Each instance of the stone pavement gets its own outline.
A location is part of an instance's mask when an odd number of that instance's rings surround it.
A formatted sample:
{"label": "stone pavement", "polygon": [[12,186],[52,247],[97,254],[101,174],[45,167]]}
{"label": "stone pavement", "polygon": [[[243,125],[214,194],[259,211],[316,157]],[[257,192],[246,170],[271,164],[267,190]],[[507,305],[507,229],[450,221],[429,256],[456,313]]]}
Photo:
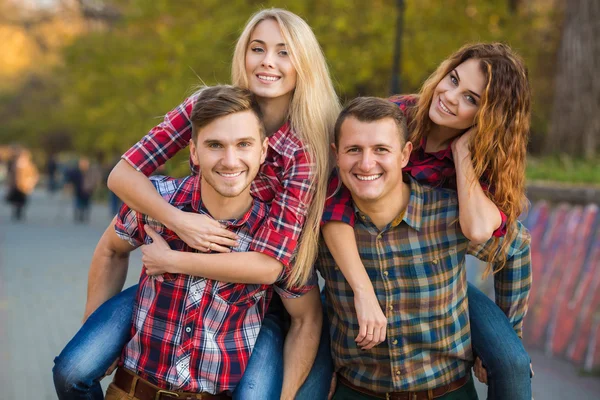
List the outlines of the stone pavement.
{"label": "stone pavement", "polygon": [[[10,221],[10,211],[4,202],[0,201],[0,400],[19,399],[32,400],[56,398],[53,387],[51,370],[54,358],[79,327],[85,304],[87,272],[94,247],[110,220],[107,209],[100,205],[94,205],[90,225],[77,225],[72,222],[71,201],[59,194],[49,197],[45,192],[37,191],[32,197],[26,222],[17,224]],[[536,375],[533,381],[534,399],[596,399],[600,397],[600,379],[579,377],[574,366],[560,360],[552,360],[537,352],[531,352]],[[131,257],[127,286],[136,282],[141,264],[139,251]],[[480,399],[485,399],[483,386],[479,386]],[[5,197],[0,189],[0,200]]]}

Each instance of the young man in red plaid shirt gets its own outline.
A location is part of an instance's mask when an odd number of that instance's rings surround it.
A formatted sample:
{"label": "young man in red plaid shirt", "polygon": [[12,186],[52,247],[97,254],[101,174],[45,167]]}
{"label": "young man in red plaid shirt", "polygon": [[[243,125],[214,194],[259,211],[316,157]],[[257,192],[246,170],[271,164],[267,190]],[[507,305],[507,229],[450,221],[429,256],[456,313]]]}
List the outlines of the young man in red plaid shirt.
{"label": "young man in red plaid shirt", "polygon": [[[106,231],[95,252],[90,273],[87,310],[92,310],[108,298],[123,281],[114,278],[111,269],[127,267],[127,254],[142,245],[152,243],[144,249],[144,270],[141,275],[133,315],[132,337],[124,349],[114,380],[107,390],[106,399],[134,399],[145,400],[169,398],[206,399],[228,398],[243,375],[274,289],[293,319],[286,342],[286,354],[293,354],[295,358],[284,372],[284,389],[282,397],[293,397],[307,375],[317,351],[322,321],[321,306],[315,279],[302,288],[290,288],[287,284],[289,268],[277,271],[263,270],[258,265],[239,272],[238,283],[221,282],[219,271],[207,269],[204,277],[189,276],[182,265],[190,264],[180,257],[192,256],[195,251],[159,222],[135,211],[124,205],[117,217],[115,228]],[[253,236],[263,224],[268,213],[268,205],[250,196],[250,186],[265,158],[267,147],[260,111],[253,95],[247,90],[224,86],[203,89],[191,115],[193,133],[190,149],[192,159],[202,173],[179,179],[157,176],[150,178],[158,192],[169,202],[182,210],[206,214],[216,219],[239,237],[237,246],[231,251],[248,251]]]}

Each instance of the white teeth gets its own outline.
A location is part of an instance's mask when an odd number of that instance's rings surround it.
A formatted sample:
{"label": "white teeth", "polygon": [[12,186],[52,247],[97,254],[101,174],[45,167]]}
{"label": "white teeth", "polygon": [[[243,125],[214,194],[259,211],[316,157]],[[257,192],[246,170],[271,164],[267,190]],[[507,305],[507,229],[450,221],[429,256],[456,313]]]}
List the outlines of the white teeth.
{"label": "white teeth", "polygon": [[377,179],[383,174],[379,174],[375,175],[356,175],[357,179],[358,179],[362,181],[372,181]]}
{"label": "white teeth", "polygon": [[268,76],[258,75],[258,78],[262,80],[271,81],[275,81],[279,79],[279,77]]}
{"label": "white teeth", "polygon": [[232,177],[236,177],[242,174],[241,170],[240,172],[234,173],[219,173],[221,176],[229,178]]}
{"label": "white teeth", "polygon": [[440,107],[446,112],[450,114],[453,114],[444,104],[441,100],[440,98],[439,103]]}

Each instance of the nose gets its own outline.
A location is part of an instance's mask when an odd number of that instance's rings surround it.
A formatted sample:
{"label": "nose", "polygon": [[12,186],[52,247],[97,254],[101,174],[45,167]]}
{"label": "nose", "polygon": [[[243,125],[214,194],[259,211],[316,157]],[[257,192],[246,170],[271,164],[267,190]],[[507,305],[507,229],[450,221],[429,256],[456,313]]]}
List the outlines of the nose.
{"label": "nose", "polygon": [[455,104],[457,103],[458,95],[458,90],[456,87],[455,89],[447,90],[444,97],[445,97],[447,101],[453,104]]}
{"label": "nose", "polygon": [[233,169],[237,166],[237,154],[235,149],[231,147],[228,147],[225,151],[222,158],[221,163],[223,167]]}
{"label": "nose", "polygon": [[369,151],[364,151],[359,162],[359,167],[362,172],[369,172],[375,165],[375,159],[373,154]]}
{"label": "nose", "polygon": [[264,54],[264,56],[261,63],[262,66],[268,68],[273,68],[274,64],[273,58],[274,56],[271,51],[266,51]]}

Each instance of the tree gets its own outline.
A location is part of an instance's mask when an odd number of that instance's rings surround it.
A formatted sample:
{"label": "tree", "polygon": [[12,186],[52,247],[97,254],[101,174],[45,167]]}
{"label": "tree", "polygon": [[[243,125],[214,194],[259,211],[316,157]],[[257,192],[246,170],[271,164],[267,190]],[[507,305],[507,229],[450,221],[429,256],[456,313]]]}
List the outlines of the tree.
{"label": "tree", "polygon": [[563,152],[573,156],[591,159],[597,156],[600,143],[600,80],[597,76],[600,65],[600,2],[596,0],[576,0],[567,3],[563,32],[558,54],[556,82],[551,126],[546,144],[546,151],[553,153]]}

